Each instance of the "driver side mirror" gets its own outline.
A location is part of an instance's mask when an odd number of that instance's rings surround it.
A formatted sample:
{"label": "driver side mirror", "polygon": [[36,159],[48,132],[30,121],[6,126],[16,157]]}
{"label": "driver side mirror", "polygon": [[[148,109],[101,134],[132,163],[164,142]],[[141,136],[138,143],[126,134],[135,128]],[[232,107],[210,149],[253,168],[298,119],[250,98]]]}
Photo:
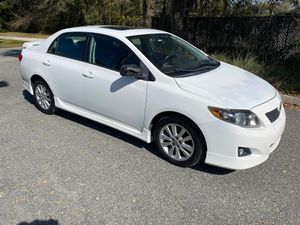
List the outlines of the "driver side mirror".
{"label": "driver side mirror", "polygon": [[148,81],[155,81],[155,77],[151,74],[146,66],[145,66],[141,61],[140,66],[138,66],[134,64],[126,64],[121,66],[120,70],[120,74],[123,76],[131,77],[135,77],[138,79],[140,79]]}
{"label": "driver side mirror", "polygon": [[133,65],[130,64],[126,65],[122,65],[120,69],[120,74],[123,76],[129,76],[138,77],[142,77],[142,73],[141,68],[136,65],[132,64]]}

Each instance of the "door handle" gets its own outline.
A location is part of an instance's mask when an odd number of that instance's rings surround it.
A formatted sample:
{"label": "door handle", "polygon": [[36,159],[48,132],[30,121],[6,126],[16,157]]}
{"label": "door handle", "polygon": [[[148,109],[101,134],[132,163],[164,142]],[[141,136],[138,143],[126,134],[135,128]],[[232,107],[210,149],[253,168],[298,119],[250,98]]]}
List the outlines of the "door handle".
{"label": "door handle", "polygon": [[50,66],[51,65],[49,61],[45,61],[44,60],[43,65],[48,66]]}
{"label": "door handle", "polygon": [[89,73],[83,73],[82,76],[86,78],[90,79],[94,78],[94,76],[92,72],[87,72]]}

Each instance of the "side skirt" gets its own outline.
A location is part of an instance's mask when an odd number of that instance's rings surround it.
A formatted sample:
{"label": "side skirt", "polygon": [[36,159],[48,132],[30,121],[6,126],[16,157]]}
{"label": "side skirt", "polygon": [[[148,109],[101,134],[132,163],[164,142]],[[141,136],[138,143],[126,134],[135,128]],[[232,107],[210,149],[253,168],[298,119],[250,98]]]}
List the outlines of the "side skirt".
{"label": "side skirt", "polygon": [[133,136],[146,142],[149,143],[151,142],[151,134],[149,130],[144,128],[142,132],[136,129],[118,121],[112,119],[87,110],[69,103],[65,102],[60,99],[56,97],[54,97],[56,107],[67,111],[92,120],[116,129]]}

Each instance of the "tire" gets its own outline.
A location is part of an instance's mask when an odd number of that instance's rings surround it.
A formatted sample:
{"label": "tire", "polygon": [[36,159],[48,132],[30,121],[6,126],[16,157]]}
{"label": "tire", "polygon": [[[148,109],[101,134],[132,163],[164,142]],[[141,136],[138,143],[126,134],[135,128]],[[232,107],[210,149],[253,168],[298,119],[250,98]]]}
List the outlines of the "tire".
{"label": "tire", "polygon": [[[183,167],[191,167],[196,164],[201,160],[204,155],[205,146],[204,141],[201,134],[199,135],[193,124],[189,121],[185,119],[174,117],[162,117],[157,123],[154,129],[154,141],[157,148],[162,156],[168,161],[178,166]],[[174,133],[174,125],[175,127],[175,136]]]}
{"label": "tire", "polygon": [[43,81],[41,80],[37,80],[33,85],[34,94],[35,102],[35,106],[42,112],[46,114],[51,114],[55,113],[56,110],[55,105],[53,94],[51,90],[47,84]]}

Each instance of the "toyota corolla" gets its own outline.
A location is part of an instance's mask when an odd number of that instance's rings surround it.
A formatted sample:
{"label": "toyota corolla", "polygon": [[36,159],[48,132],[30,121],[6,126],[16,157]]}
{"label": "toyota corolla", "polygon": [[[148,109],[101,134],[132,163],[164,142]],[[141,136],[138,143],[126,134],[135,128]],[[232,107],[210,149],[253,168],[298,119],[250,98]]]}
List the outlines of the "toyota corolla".
{"label": "toyota corolla", "polygon": [[149,143],[154,141],[157,149],[166,160],[178,166],[191,167],[201,160],[208,164],[231,169],[246,169],[264,162],[279,144],[285,125],[285,113],[278,91],[267,82],[255,75],[242,69],[214,59],[184,40],[172,34],[159,30],[134,28],[118,26],[86,26],[62,30],[41,41],[25,43],[19,56],[23,86],[34,96],[36,106],[42,113],[53,114],[59,108],[112,127]]}

